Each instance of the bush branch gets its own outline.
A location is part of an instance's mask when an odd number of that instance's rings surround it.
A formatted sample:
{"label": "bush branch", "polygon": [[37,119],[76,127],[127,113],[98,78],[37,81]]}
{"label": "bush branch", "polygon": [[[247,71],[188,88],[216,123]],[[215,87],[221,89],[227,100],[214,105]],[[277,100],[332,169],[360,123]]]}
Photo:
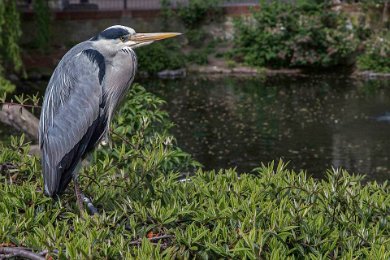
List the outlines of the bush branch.
{"label": "bush branch", "polygon": [[0,112],[0,121],[6,124],[11,126],[16,129],[25,133],[32,139],[35,141],[38,139],[38,132],[39,120],[31,113],[21,105],[15,104],[4,104]]}
{"label": "bush branch", "polygon": [[13,257],[21,257],[34,260],[44,260],[46,259],[42,256],[31,251],[30,249],[18,247],[0,247],[0,259],[3,259]]}

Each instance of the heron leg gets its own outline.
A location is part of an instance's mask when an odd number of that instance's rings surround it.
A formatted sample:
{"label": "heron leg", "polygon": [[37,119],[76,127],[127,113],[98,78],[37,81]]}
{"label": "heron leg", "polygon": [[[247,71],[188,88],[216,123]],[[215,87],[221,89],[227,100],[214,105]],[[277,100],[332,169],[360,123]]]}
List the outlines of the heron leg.
{"label": "heron leg", "polygon": [[97,209],[92,203],[91,199],[90,199],[84,195],[80,188],[79,184],[77,180],[77,176],[75,175],[74,174],[73,178],[75,190],[76,198],[80,213],[81,216],[83,216],[84,211],[84,207],[83,203],[85,203],[88,209],[90,214],[93,215],[98,214],[98,210]]}
{"label": "heron leg", "polygon": [[83,215],[84,211],[84,207],[83,203],[85,203],[91,215],[99,214],[97,209],[93,204],[91,200],[83,194],[81,190],[76,177],[73,178],[74,182],[75,192],[78,206],[80,211],[81,216]]}
{"label": "heron leg", "polygon": [[83,216],[84,212],[83,202],[82,197],[84,197],[84,196],[81,192],[77,179],[77,177],[75,177],[73,178],[74,182],[74,186],[75,190],[76,198],[80,213],[81,217]]}
{"label": "heron leg", "polygon": [[84,207],[83,203],[85,203],[87,207],[90,214],[93,215],[98,214],[98,210],[97,209],[92,203],[91,199],[90,199],[83,194],[81,190],[77,179],[79,170],[83,163],[81,162],[80,161],[73,172],[73,175],[72,175],[74,183],[75,193],[81,217],[83,216],[84,211]]}

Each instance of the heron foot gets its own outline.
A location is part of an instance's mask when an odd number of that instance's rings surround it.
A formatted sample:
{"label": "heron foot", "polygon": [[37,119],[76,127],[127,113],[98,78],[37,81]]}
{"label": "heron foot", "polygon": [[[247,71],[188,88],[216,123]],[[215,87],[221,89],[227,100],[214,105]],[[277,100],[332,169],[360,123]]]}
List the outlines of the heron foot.
{"label": "heron foot", "polygon": [[80,191],[80,195],[83,202],[87,207],[89,211],[90,214],[93,215],[98,214],[98,210],[97,209],[93,204],[91,200],[82,193]]}
{"label": "heron foot", "polygon": [[98,214],[98,212],[97,208],[93,205],[91,200],[82,193],[77,180],[78,179],[74,178],[74,183],[75,191],[77,202],[79,209],[81,218],[82,216],[83,218],[84,211],[84,207],[83,203],[86,205],[91,216],[92,215]]}

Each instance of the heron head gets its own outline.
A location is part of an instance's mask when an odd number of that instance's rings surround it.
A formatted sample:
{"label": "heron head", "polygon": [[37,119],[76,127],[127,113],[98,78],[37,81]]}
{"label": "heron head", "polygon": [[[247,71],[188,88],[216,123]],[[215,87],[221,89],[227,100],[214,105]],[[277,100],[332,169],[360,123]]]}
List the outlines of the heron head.
{"label": "heron head", "polygon": [[125,26],[119,25],[114,25],[104,30],[90,40],[95,41],[103,41],[116,49],[121,49],[124,47],[136,48],[150,44],[155,41],[169,38],[180,35],[181,33],[170,32],[162,33],[136,33],[134,29]]}

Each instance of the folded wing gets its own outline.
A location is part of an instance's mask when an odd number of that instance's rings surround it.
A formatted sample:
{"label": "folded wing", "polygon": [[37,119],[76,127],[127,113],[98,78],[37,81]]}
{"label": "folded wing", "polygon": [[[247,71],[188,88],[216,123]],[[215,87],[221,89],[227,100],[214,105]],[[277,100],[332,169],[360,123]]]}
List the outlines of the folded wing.
{"label": "folded wing", "polygon": [[42,109],[39,133],[40,145],[42,156],[42,168],[44,179],[45,193],[50,196],[54,196],[59,193],[63,192],[71,180],[73,172],[83,157],[99,140],[105,130],[106,122],[106,118],[104,106],[103,91],[105,68],[105,63],[104,58],[98,51],[91,49],[76,51],[70,51],[61,61],[54,72],[47,89]]}

